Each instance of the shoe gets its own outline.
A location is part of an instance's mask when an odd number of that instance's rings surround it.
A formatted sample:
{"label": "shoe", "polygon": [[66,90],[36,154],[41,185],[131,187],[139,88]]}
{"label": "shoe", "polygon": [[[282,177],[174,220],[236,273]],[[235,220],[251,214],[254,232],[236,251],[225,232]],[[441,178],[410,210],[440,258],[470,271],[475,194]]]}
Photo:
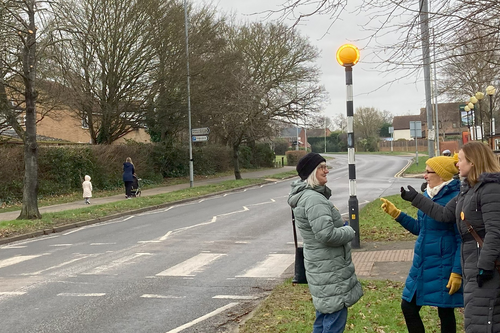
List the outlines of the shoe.
{"label": "shoe", "polygon": [[132,197],[127,197],[127,199],[132,199]]}
{"label": "shoe", "polygon": [[87,204],[90,204],[90,201],[87,201]]}

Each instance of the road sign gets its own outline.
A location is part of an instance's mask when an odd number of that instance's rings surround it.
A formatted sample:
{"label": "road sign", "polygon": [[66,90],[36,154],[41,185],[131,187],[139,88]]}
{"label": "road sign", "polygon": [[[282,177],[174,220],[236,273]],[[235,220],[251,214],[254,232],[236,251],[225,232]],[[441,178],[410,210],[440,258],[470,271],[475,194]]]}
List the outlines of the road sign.
{"label": "road sign", "polygon": [[190,133],[194,136],[204,135],[208,135],[210,133],[210,129],[207,127],[203,127],[205,128],[196,128],[192,129],[192,133]]}
{"label": "road sign", "polygon": [[208,141],[208,136],[192,136],[192,140],[193,142],[197,142]]}
{"label": "road sign", "polygon": [[421,138],[422,136],[421,121],[411,121],[409,122],[410,128],[410,137],[417,138]]}

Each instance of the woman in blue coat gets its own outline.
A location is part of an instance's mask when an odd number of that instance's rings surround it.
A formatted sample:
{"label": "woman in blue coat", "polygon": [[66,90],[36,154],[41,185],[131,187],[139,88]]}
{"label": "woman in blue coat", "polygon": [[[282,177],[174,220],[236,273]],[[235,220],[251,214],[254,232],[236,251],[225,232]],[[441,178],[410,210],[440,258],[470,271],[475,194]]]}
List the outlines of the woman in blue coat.
{"label": "woman in blue coat", "polygon": [[[456,333],[456,322],[454,308],[463,306],[462,273],[460,261],[460,251],[461,239],[455,224],[440,223],[419,210],[416,219],[399,210],[388,200],[381,198],[383,202],[382,209],[390,215],[406,229],[413,234],[419,235],[415,244],[413,264],[406,281],[403,293],[401,306],[409,333],[420,333],[425,331],[419,312],[423,305],[434,306],[438,308],[438,312],[441,322],[441,333]],[[460,183],[458,179],[453,179],[458,172],[456,165],[456,157],[439,156],[427,160],[425,177],[428,185],[424,195],[440,205],[444,206],[460,192]]]}
{"label": "woman in blue coat", "polygon": [[131,158],[127,156],[126,160],[127,161],[123,163],[123,177],[122,177],[124,182],[126,193],[126,197],[127,199],[131,199],[131,192],[135,174],[135,168]]}

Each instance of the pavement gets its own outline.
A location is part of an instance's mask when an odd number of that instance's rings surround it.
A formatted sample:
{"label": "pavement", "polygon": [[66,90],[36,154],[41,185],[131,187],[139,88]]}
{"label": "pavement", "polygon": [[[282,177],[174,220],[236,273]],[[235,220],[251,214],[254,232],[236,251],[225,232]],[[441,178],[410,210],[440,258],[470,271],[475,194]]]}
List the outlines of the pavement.
{"label": "pavement", "polygon": [[[392,241],[390,242],[361,242],[359,249],[353,249],[353,259],[356,269],[356,273],[360,278],[367,279],[390,280],[404,282],[412,263],[413,255],[414,241],[408,241],[396,242]],[[294,170],[294,166],[286,166],[281,168],[267,169],[243,173],[242,177],[246,179],[254,178],[261,178],[292,170]],[[83,199],[78,201],[68,203],[49,206],[39,207],[40,213],[55,212],[82,208],[86,206]],[[141,197],[151,196],[189,188],[189,183],[167,186],[148,189],[142,189]],[[115,202],[123,200],[127,200],[124,194],[91,199],[91,205],[97,205]],[[234,179],[234,175],[209,179],[193,181],[193,187],[215,184],[224,181]],[[11,242],[22,239],[38,236],[48,232],[40,232],[36,233],[23,235],[0,239],[0,244]],[[14,220],[19,216],[20,211],[14,211],[10,212],[0,213],[0,222]],[[73,225],[63,226],[61,230],[63,230],[73,227],[81,226],[81,222]],[[98,221],[86,221],[86,224],[100,222],[102,219]],[[55,230],[50,232],[59,231]]]}

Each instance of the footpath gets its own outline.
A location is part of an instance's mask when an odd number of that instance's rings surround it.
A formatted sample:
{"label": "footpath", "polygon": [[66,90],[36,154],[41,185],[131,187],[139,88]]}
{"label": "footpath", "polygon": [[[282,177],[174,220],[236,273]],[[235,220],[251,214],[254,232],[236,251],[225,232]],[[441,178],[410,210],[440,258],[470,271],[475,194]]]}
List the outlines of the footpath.
{"label": "footpath", "polygon": [[[401,281],[405,281],[407,275],[412,262],[413,254],[414,241],[398,242],[365,242],[361,241],[360,249],[353,249],[353,260],[356,268],[356,272],[359,277],[366,279],[371,279]],[[82,208],[86,206],[83,199],[68,203],[49,206],[39,207],[40,213],[57,212]],[[292,170],[294,170],[294,166],[286,166],[281,168],[267,169],[256,171],[243,173],[242,177],[248,179],[253,179],[266,177]],[[182,184],[158,187],[150,189],[141,189],[141,196],[151,196],[189,188],[189,182]],[[91,199],[91,205],[97,205],[127,200],[123,194],[106,197],[94,198]],[[234,175],[203,180],[194,180],[193,187],[215,184],[224,181],[234,179]],[[0,213],[0,222],[14,220],[19,216],[20,211],[14,211],[10,212]],[[2,239],[0,243],[4,243],[9,242],[9,239]],[[13,237],[12,241],[19,240],[21,237]],[[34,235],[26,235],[26,239]]]}

